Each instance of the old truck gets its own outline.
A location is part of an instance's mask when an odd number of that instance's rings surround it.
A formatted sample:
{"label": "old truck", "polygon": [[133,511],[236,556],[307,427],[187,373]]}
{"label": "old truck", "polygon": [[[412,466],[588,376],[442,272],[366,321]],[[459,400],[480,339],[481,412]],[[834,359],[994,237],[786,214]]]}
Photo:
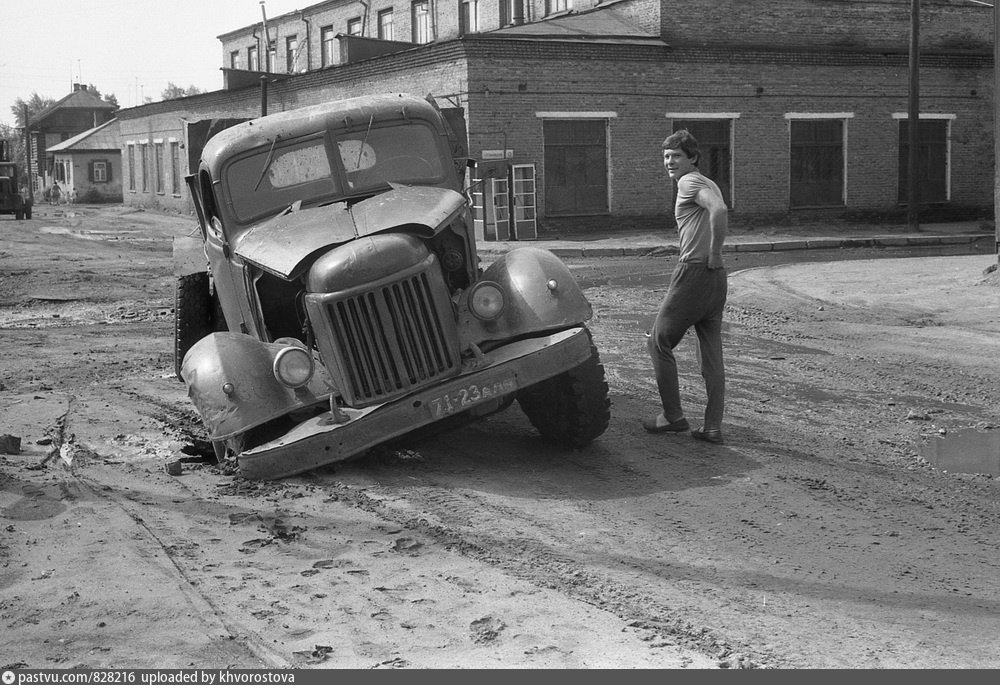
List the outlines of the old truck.
{"label": "old truck", "polygon": [[14,162],[6,161],[0,161],[0,214],[14,215],[15,220],[32,219],[32,203],[30,197],[19,188],[18,167]]}
{"label": "old truck", "polygon": [[243,477],[277,479],[349,458],[415,430],[443,429],[505,409],[516,401],[540,435],[576,449],[586,446],[607,429],[611,405],[603,365],[586,324],[593,310],[566,265],[549,251],[531,246],[513,248],[484,268],[479,257],[464,180],[469,164],[464,119],[459,108],[439,108],[433,100],[400,93],[347,99],[263,116],[228,128],[206,141],[198,170],[187,177],[201,232],[175,242],[175,368],[203,422],[218,460],[235,460]]}

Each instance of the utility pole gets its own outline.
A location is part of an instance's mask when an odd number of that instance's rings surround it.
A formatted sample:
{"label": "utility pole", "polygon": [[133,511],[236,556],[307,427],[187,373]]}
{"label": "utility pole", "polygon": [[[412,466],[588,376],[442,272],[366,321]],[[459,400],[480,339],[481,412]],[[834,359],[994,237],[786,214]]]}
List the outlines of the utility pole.
{"label": "utility pole", "polygon": [[1000,172],[996,160],[1000,160],[1000,9],[995,1],[993,5],[994,29],[993,66],[994,76],[993,99],[994,134],[994,213],[995,235],[995,249],[997,256],[998,265],[1000,265],[1000,213]]}
{"label": "utility pole", "polygon": [[31,197],[34,198],[34,185],[31,168],[32,159],[31,150],[31,138],[28,123],[28,111],[26,103],[22,108],[23,115],[25,142],[26,172],[26,176],[28,184],[28,190]]}
{"label": "utility pole", "polygon": [[909,57],[908,149],[908,223],[911,231],[919,231],[919,197],[918,176],[919,106],[919,24],[920,4],[919,0],[911,0],[911,23]]}

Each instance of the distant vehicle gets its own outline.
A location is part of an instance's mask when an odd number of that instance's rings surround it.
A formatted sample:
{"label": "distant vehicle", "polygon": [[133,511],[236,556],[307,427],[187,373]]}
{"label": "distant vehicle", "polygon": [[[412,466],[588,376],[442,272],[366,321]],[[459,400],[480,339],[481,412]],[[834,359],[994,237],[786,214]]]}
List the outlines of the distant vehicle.
{"label": "distant vehicle", "polygon": [[32,203],[29,195],[22,192],[18,186],[18,167],[14,162],[0,161],[0,214],[13,214],[17,220],[32,219]]}
{"label": "distant vehicle", "polygon": [[530,246],[514,248],[484,270],[480,265],[469,205],[462,184],[469,159],[462,110],[441,110],[430,100],[400,93],[349,99],[265,116],[224,129],[205,144],[198,170],[188,178],[202,234],[175,242],[175,365],[220,460],[234,456],[242,474],[250,478],[277,479],[360,454],[374,446],[423,427],[445,428],[503,410],[516,400],[539,433],[573,447],[584,447],[606,431],[611,416],[605,372],[587,326],[593,310],[567,267],[551,252]]}

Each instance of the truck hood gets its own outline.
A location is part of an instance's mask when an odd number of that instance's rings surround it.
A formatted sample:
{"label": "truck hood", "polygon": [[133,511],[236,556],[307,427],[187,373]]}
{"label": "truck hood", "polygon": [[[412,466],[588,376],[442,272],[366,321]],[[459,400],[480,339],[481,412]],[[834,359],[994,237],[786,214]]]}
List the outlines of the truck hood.
{"label": "truck hood", "polygon": [[312,260],[327,249],[364,236],[394,230],[410,232],[424,238],[432,237],[455,218],[464,208],[466,200],[462,194],[450,189],[424,186],[394,186],[391,190],[352,205],[342,202],[301,210],[293,206],[280,215],[247,231],[236,239],[233,251],[245,261],[286,280],[294,280],[308,267]]}

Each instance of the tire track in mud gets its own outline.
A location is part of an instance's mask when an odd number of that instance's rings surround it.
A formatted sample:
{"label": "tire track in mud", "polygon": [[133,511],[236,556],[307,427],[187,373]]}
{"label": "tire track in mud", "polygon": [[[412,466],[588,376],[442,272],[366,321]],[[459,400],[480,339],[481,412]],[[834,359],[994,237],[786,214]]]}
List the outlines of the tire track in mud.
{"label": "tire track in mud", "polygon": [[[365,489],[352,489],[342,500],[353,506],[405,527],[437,542],[448,549],[542,587],[560,592],[570,598],[588,603],[619,617],[631,627],[644,631],[651,648],[675,644],[699,651],[716,660],[722,668],[763,668],[774,664],[773,657],[756,653],[748,647],[727,642],[707,628],[693,625],[683,618],[683,612],[642,598],[578,559],[558,552],[536,539],[527,536],[501,537],[489,535],[484,530],[498,525],[497,513],[511,521],[518,520],[520,512],[510,508],[473,500],[447,492],[440,491],[410,499],[408,510],[416,505],[420,513],[394,509],[385,499]],[[447,512],[440,517],[464,521],[468,524],[482,518],[485,510],[490,525],[471,523],[477,530],[471,534],[437,519],[436,513]],[[529,525],[538,529],[540,522],[534,519]]]}

